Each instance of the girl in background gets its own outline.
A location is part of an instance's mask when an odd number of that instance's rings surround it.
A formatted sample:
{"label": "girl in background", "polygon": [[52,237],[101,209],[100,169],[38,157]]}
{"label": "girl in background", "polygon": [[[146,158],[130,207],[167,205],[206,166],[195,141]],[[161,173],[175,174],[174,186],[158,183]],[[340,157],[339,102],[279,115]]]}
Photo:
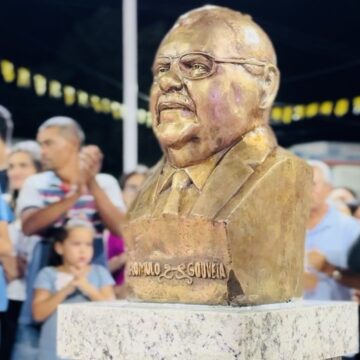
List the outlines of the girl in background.
{"label": "girl in background", "polygon": [[94,250],[93,249],[94,230],[91,224],[85,221],[76,219],[72,219],[54,235],[54,258],[51,262],[56,266],[51,266],[43,268],[38,275],[34,286],[35,290],[33,302],[33,316],[36,321],[43,322],[40,338],[39,351],[39,360],[51,360],[59,359],[56,354],[56,336],[57,308],[59,304],[92,301],[97,301],[110,300],[115,298],[113,288],[114,282],[110,274],[107,269],[100,265],[91,264]]}

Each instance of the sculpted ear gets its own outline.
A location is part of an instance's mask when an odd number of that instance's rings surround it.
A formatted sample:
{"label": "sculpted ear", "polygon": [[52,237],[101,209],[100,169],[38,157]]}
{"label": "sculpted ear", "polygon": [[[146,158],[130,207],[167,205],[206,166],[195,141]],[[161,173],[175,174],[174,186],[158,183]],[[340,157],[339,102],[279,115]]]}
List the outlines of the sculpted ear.
{"label": "sculpted ear", "polygon": [[280,73],[276,66],[272,65],[273,64],[269,64],[265,66],[264,76],[261,84],[262,90],[259,107],[264,110],[271,107],[277,94],[279,88],[280,78]]}

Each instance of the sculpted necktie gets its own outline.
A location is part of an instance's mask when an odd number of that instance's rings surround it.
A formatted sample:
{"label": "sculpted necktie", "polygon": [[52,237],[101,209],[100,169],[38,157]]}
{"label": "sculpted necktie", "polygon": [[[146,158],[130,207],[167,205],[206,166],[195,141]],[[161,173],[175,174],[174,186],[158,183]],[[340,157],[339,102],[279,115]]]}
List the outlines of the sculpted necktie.
{"label": "sculpted necktie", "polygon": [[180,204],[182,191],[190,184],[190,178],[184,170],[179,170],[173,175],[171,189],[165,204],[164,208],[163,213],[168,214],[173,214],[175,215],[179,213],[180,209]]}

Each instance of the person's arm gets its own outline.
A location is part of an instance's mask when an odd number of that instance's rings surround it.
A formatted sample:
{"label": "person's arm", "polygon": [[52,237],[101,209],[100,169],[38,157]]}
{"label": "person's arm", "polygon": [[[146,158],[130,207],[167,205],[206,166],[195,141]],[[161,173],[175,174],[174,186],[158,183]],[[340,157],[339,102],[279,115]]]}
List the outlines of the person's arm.
{"label": "person's arm", "polygon": [[126,261],[126,253],[121,253],[121,254],[114,256],[108,260],[108,268],[111,273],[113,273],[119,270],[125,265]]}
{"label": "person's arm", "polygon": [[[83,184],[93,196],[96,204],[96,207],[103,222],[106,228],[115,235],[121,236],[121,224],[126,214],[120,210],[114,203],[113,199],[119,196],[121,196],[119,188],[116,188],[113,184],[109,184],[106,191],[100,187],[96,179],[96,176],[100,171],[103,156],[99,148],[93,145],[90,145],[83,148],[80,155],[80,162],[81,180]],[[109,195],[113,198],[110,199]]]}
{"label": "person's arm", "polygon": [[18,270],[16,258],[12,254],[12,245],[11,241],[9,237],[8,228],[8,224],[4,221],[0,221],[0,264],[2,264],[5,274],[6,280],[9,282],[17,278],[18,276]]}
{"label": "person's arm", "polygon": [[121,236],[121,223],[124,221],[125,213],[115,206],[104,191],[99,185],[94,177],[89,184],[89,190],[94,197],[97,209],[101,218],[104,223],[105,227],[109,229],[110,232],[117,236]]}
{"label": "person's arm", "polygon": [[62,303],[67,297],[75,291],[74,281],[63,288],[54,294],[47,290],[43,289],[35,289],[33,302],[32,307],[33,318],[38,322],[42,322],[46,320],[49,316],[57,310],[58,305]]}
{"label": "person's arm", "polygon": [[355,273],[350,271],[336,266],[330,263],[322,253],[316,250],[311,250],[307,255],[308,262],[310,266],[311,266],[318,271],[323,273],[332,278],[342,285],[352,288],[360,289],[360,274]]}
{"label": "person's arm", "polygon": [[318,276],[315,274],[308,272],[304,272],[303,277],[303,287],[305,291],[313,291],[316,287],[318,283]]}
{"label": "person's arm", "polygon": [[23,211],[21,215],[22,227],[23,233],[28,236],[39,234],[45,229],[54,223],[74,205],[80,196],[80,191],[75,191],[74,193],[63,199],[55,203],[40,209],[28,209]]}
{"label": "person's arm", "polygon": [[12,245],[9,236],[8,230],[8,226],[6,221],[0,221],[0,255],[10,255],[12,251]]}
{"label": "person's arm", "polygon": [[108,285],[104,286],[99,289],[98,289],[94,286],[87,280],[86,276],[81,277],[76,280],[75,281],[76,287],[86,296],[92,301],[100,301],[111,300],[115,298],[114,290],[112,285]]}
{"label": "person's arm", "polygon": [[321,271],[338,282],[339,283],[347,287],[358,289],[360,289],[360,274],[354,273],[349,270],[343,269],[336,266],[326,261],[322,270]]}
{"label": "person's arm", "polygon": [[10,255],[1,255],[0,258],[0,263],[2,264],[5,275],[5,277],[8,283],[14,280],[23,276],[19,269],[18,263],[18,259],[16,256]]}

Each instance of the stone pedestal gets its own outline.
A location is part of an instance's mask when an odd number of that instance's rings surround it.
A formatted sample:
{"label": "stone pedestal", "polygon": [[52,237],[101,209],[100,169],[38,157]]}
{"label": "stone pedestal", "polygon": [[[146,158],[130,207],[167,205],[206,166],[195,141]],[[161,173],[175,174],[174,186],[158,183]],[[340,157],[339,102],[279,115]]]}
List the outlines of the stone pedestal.
{"label": "stone pedestal", "polygon": [[60,305],[58,319],[58,352],[60,356],[74,360],[110,359],[117,360],[231,360],[288,360],[307,359],[311,360],[336,358],[346,354],[356,353],[358,348],[358,313],[357,304],[348,302],[297,302],[249,307],[203,306],[176,304],[133,303],[123,301],[117,302]]}

